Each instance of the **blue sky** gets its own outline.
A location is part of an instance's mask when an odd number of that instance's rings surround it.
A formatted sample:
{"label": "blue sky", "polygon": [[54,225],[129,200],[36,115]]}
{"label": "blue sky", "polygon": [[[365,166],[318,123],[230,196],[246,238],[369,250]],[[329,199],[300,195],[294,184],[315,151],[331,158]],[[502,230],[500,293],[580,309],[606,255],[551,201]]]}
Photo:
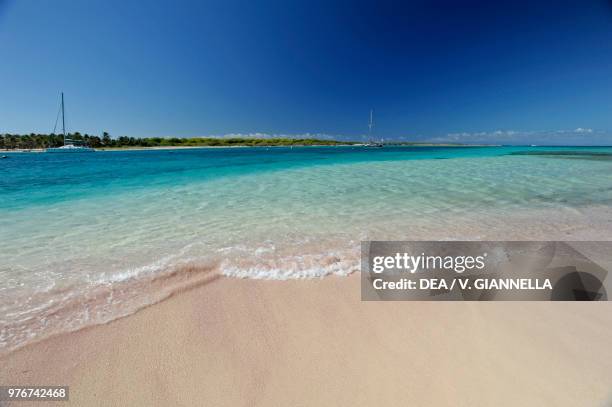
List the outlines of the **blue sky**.
{"label": "blue sky", "polygon": [[376,109],[376,135],[407,140],[557,144],[612,144],[612,3],[607,0],[536,2],[520,1],[355,1],[351,2],[321,1],[137,1],[0,0],[0,132],[51,132],[61,89],[66,93],[68,130],[99,134],[106,129],[114,136],[194,136],[261,133],[283,135],[319,134],[357,140],[367,131],[368,110]]}

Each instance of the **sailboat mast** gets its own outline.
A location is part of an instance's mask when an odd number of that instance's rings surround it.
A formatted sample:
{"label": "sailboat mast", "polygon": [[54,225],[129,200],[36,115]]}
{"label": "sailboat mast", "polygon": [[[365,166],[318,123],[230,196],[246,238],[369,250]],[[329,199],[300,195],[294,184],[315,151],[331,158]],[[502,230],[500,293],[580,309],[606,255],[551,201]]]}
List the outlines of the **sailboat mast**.
{"label": "sailboat mast", "polygon": [[374,127],[373,118],[373,109],[371,109],[370,112],[369,124],[368,125],[369,131],[369,135],[371,138],[372,131],[373,125]]}
{"label": "sailboat mast", "polygon": [[64,94],[65,93],[61,92],[61,101],[62,119],[62,125],[64,144],[65,144],[66,135],[65,128],[65,123],[64,104]]}

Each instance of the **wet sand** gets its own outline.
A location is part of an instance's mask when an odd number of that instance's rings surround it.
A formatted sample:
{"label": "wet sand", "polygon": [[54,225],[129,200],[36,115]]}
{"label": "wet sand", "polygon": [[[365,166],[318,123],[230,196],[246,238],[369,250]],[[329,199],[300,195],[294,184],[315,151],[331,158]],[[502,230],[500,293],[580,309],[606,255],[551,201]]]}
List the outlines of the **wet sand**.
{"label": "wet sand", "polygon": [[[242,280],[222,277],[183,291],[162,302],[123,319],[71,333],[59,335],[21,349],[1,358],[0,384],[70,385],[70,401],[53,405],[96,406],[184,406],[201,405],[228,406],[370,406],[374,405],[465,406],[600,406],[610,402],[612,387],[612,305],[608,303],[449,303],[420,302],[386,303],[360,301],[359,274],[348,277],[329,277],[313,280],[291,281]],[[12,404],[41,406],[45,404],[20,402]]]}

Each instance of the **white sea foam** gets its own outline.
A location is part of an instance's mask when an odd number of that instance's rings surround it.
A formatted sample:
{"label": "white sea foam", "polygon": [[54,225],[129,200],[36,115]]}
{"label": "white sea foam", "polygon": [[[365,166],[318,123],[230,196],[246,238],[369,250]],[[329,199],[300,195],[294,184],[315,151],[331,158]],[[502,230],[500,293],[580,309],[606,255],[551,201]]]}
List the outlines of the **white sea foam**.
{"label": "white sea foam", "polygon": [[140,266],[128,268],[113,272],[103,272],[90,281],[90,284],[95,285],[109,284],[121,282],[140,277],[144,275],[153,276],[157,273],[169,270],[197,260],[188,256],[189,251],[197,245],[193,243],[185,246],[175,253],[164,256],[150,263]]}
{"label": "white sea foam", "polygon": [[347,253],[342,254],[338,253],[326,253],[328,254],[294,256],[294,257],[268,262],[259,262],[256,264],[236,265],[229,261],[226,261],[221,264],[221,270],[222,274],[229,277],[274,280],[321,278],[328,275],[346,276],[359,270],[359,262],[352,256],[348,258],[343,256]]}

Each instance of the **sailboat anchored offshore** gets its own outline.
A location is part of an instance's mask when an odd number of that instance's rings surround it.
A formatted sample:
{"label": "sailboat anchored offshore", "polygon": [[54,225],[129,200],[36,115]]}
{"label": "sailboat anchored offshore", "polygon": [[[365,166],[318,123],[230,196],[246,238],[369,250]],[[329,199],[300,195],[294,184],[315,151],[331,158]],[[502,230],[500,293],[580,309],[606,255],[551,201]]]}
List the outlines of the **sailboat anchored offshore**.
{"label": "sailboat anchored offshore", "polygon": [[374,126],[373,108],[372,110],[371,108],[370,113],[368,127],[368,139],[369,137],[368,143],[365,144],[366,147],[375,147],[379,148],[384,146],[382,140],[378,142],[374,141],[372,138],[372,133]]}
{"label": "sailboat anchored offshore", "polygon": [[[86,145],[80,140],[74,140],[66,137],[65,122],[64,95],[61,91],[61,107],[60,105],[62,119],[62,123],[63,145],[60,147],[47,148],[45,151],[51,153],[74,153],[89,152],[93,152],[96,150]],[[55,133],[59,116],[59,111],[54,128],[53,133],[54,135]]]}

